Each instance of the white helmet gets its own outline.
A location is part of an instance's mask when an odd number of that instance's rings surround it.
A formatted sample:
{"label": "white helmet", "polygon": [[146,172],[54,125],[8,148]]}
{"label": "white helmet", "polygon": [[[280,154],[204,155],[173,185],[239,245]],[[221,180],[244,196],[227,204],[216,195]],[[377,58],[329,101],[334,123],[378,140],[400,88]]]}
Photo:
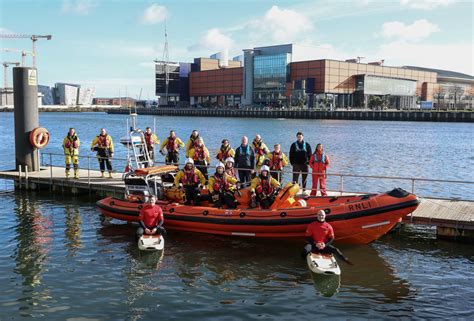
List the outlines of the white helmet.
{"label": "white helmet", "polygon": [[225,162],[227,163],[228,162],[234,163],[234,158],[233,157],[230,157],[226,158]]}
{"label": "white helmet", "polygon": [[216,171],[219,167],[223,167],[221,168],[225,169],[225,167],[223,163],[221,162],[217,162],[216,167],[215,165]]}
{"label": "white helmet", "polygon": [[194,160],[191,158],[187,158],[185,162],[185,166],[186,164],[190,164],[194,165]]}
{"label": "white helmet", "polygon": [[269,172],[270,170],[270,169],[267,165],[263,165],[260,170],[260,172],[265,171]]}

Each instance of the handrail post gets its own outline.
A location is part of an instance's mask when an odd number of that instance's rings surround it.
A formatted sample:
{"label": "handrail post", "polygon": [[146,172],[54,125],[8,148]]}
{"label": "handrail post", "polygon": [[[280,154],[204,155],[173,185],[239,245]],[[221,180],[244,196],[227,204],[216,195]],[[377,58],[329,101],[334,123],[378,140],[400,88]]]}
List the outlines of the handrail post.
{"label": "handrail post", "polygon": [[90,188],[90,156],[87,156],[88,160],[88,168],[87,166],[88,172],[88,180],[89,190]]}
{"label": "handrail post", "polygon": [[28,188],[28,177],[29,179],[28,174],[28,165],[25,165],[25,186],[27,190]]}
{"label": "handrail post", "polygon": [[52,154],[48,154],[50,155],[49,159],[50,158],[49,160],[50,164],[50,187],[52,188],[53,177],[52,166]]}
{"label": "handrail post", "polygon": [[414,194],[415,188],[415,180],[416,179],[412,178],[412,194]]}
{"label": "handrail post", "polygon": [[19,186],[21,190],[22,180],[22,165],[18,165],[19,173]]}
{"label": "handrail post", "polygon": [[343,194],[344,186],[344,179],[343,175],[340,175],[340,196],[344,195]]}

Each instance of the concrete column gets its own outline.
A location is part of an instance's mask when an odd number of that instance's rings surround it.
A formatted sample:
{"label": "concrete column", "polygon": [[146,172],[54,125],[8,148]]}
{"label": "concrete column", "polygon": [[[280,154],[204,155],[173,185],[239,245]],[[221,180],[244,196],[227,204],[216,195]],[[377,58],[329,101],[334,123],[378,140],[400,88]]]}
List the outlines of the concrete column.
{"label": "concrete column", "polygon": [[37,76],[37,69],[26,67],[13,67],[13,74],[14,102],[15,147],[16,167],[18,171],[20,164],[24,169],[26,165],[29,171],[39,171],[39,153],[37,149],[30,144],[29,139],[30,132],[35,128],[39,127],[38,99]]}

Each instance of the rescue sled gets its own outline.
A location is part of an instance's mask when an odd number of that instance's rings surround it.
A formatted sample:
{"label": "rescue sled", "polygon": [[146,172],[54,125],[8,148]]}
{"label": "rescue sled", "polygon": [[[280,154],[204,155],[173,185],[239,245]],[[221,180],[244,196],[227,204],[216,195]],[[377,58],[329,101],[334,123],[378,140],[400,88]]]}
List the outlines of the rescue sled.
{"label": "rescue sled", "polygon": [[326,211],[326,220],[332,225],[338,243],[365,244],[375,241],[396,226],[402,218],[417,208],[419,201],[415,195],[398,188],[385,193],[334,197],[319,197],[297,196],[299,185],[290,183],[279,191],[270,209],[250,208],[250,188],[244,188],[235,194],[238,205],[236,209],[216,208],[208,200],[207,190],[201,190],[201,206],[184,205],[184,191],[171,186],[176,172],[165,171],[159,175],[135,175],[132,171],[124,176],[125,188],[125,198],[106,197],[96,203],[104,217],[128,221],[140,221],[139,212],[147,198],[152,195],[158,196],[157,205],[161,206],[165,219],[165,229],[234,236],[271,238],[303,238],[307,225],[316,220],[316,213],[320,210]]}
{"label": "rescue sled", "polygon": [[313,272],[318,274],[335,275],[340,275],[341,271],[339,266],[336,260],[332,254],[314,253],[309,253],[307,256],[307,262],[309,269]]}
{"label": "rescue sled", "polygon": [[139,238],[138,243],[138,248],[143,251],[156,251],[163,250],[164,248],[164,239],[161,235],[157,234],[151,235],[147,235],[144,234]]}

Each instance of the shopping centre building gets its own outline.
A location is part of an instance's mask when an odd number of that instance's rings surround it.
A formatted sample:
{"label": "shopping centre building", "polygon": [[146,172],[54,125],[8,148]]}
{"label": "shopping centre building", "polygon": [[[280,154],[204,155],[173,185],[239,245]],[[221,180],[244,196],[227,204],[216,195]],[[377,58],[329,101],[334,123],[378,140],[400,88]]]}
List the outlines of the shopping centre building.
{"label": "shopping centre building", "polygon": [[[453,72],[416,67],[395,67],[383,65],[383,61],[368,63],[362,63],[356,59],[341,61],[329,59],[308,60],[309,48],[291,44],[243,49],[243,59],[235,59],[231,61],[206,58],[197,58],[188,66],[182,63],[187,72],[174,71],[181,74],[180,83],[176,88],[186,88],[185,92],[175,89],[180,101],[188,101],[193,106],[244,106],[255,105],[279,107],[284,106],[296,106],[312,108],[335,108],[384,106],[394,108],[414,108],[421,102],[433,102],[435,107],[453,108],[451,101],[453,94],[455,108],[472,108],[474,80],[472,76]],[[159,76],[159,70],[163,71],[157,63],[157,85]],[[168,95],[174,94],[168,90]]]}

